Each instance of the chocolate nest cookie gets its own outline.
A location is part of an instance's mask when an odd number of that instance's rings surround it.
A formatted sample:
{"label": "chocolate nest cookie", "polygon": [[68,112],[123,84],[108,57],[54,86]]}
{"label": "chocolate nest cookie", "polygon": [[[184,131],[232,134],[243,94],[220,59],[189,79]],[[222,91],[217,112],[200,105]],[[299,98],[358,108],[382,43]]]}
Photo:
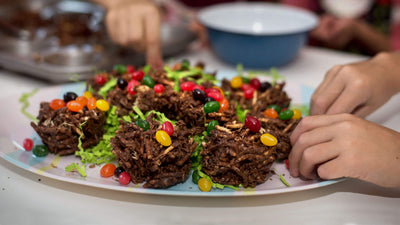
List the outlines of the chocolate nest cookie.
{"label": "chocolate nest cookie", "polygon": [[[203,146],[201,153],[202,157],[202,170],[211,177],[212,181],[220,184],[237,186],[241,185],[244,187],[253,187],[266,181],[269,175],[270,168],[275,160],[281,160],[287,158],[291,150],[290,139],[290,134],[299,121],[297,120],[283,121],[278,119],[260,118],[261,126],[260,132],[255,133],[251,132],[244,124],[236,121],[226,123],[223,127],[218,125],[210,132],[210,136],[206,137],[207,142]],[[265,133],[273,135],[279,142],[273,146],[266,146],[261,142],[260,137]]]}
{"label": "chocolate nest cookie", "polygon": [[290,104],[291,100],[287,94],[284,90],[285,84],[284,82],[280,83],[276,83],[276,84],[264,90],[260,88],[260,89],[254,91],[253,97],[249,99],[244,98],[244,93],[242,89],[238,88],[232,88],[229,81],[226,79],[222,80],[221,88],[225,91],[230,92],[229,99],[230,102],[236,102],[240,105],[245,109],[249,109],[253,112],[263,112],[266,106],[273,104],[279,105],[282,108],[287,108]]}
{"label": "chocolate nest cookie", "polygon": [[162,128],[159,122],[152,120],[152,113],[145,120],[150,123],[150,128],[145,131],[140,127],[134,123],[127,123],[121,122],[120,128],[115,137],[111,139],[112,152],[116,157],[119,163],[131,177],[133,183],[141,183],[145,182],[143,186],[146,188],[166,188],[176,184],[184,182],[189,176],[191,165],[190,157],[194,150],[197,144],[190,139],[196,131],[191,129],[187,129],[186,125],[183,121],[179,121],[175,124],[173,134],[170,136],[173,143],[169,146],[162,146],[156,139],[156,132]]}
{"label": "chocolate nest cookie", "polygon": [[216,129],[211,131],[211,136],[207,137],[207,142],[203,144],[203,149],[200,154],[202,155],[202,170],[211,177],[212,181],[217,183],[236,186],[241,185],[244,187],[254,187],[258,184],[264,183],[267,179],[269,175],[271,165],[276,160],[276,147],[266,147],[260,140],[261,133],[253,133],[241,123],[234,122],[225,124],[225,126],[216,126]]}
{"label": "chocolate nest cookie", "polygon": [[71,112],[65,107],[55,110],[51,109],[48,102],[41,102],[40,107],[39,114],[37,118],[39,120],[37,124],[31,121],[31,125],[41,138],[43,143],[47,146],[50,152],[61,155],[71,154],[78,150],[79,138],[81,135],[82,147],[85,149],[97,144],[101,140],[102,136],[105,132],[103,128],[106,118],[106,113],[96,109],[90,110],[85,109],[80,112]]}

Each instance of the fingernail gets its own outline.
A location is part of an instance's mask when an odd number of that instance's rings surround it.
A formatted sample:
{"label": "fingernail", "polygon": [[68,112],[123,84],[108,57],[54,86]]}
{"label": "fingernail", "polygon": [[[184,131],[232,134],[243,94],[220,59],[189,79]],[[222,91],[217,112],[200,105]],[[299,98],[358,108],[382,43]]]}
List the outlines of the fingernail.
{"label": "fingernail", "polygon": [[297,168],[291,168],[290,171],[291,176],[294,177],[298,177],[299,176],[299,172]]}

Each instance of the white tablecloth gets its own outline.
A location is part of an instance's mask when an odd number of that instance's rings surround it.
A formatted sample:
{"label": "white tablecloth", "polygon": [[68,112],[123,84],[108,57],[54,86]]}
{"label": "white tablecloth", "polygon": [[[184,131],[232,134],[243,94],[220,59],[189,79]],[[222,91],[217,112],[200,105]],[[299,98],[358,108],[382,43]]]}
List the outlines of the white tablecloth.
{"label": "white tablecloth", "polygon": [[[342,182],[315,189],[288,193],[260,196],[228,197],[181,197],[139,194],[108,190],[63,182],[35,174],[20,168],[0,158],[0,225],[35,224],[63,224],[67,225],[102,224],[108,225],[127,224],[205,224],[227,224],[231,225],[240,224],[341,224],[345,225],[368,224],[400,224],[400,189],[392,188],[384,188],[358,180],[348,179]],[[280,73],[286,77],[287,81],[301,83],[316,87],[323,78],[326,71],[335,64],[343,64],[365,59],[360,56],[315,48],[305,47],[292,63],[279,69]],[[32,89],[52,85],[45,81],[41,81],[31,77],[0,70],[0,97],[19,95]],[[173,58],[177,60],[186,59],[205,62],[207,69],[214,70],[222,69],[227,70],[234,70],[235,68],[220,61],[208,49],[199,51],[191,51]],[[399,128],[400,121],[388,123],[395,128]],[[7,106],[1,105],[0,110],[7,110]]]}

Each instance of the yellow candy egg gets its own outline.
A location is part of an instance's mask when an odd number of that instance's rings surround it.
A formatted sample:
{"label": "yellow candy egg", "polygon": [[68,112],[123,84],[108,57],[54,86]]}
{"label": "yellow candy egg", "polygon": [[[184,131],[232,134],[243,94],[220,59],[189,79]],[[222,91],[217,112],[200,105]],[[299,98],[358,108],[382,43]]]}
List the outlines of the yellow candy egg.
{"label": "yellow candy egg", "polygon": [[292,112],[293,110],[293,114],[292,119],[301,119],[302,117],[301,111],[297,109],[293,109]]}
{"label": "yellow candy egg", "polygon": [[230,84],[232,88],[240,88],[242,86],[243,82],[242,78],[238,76],[234,77],[231,81]]}
{"label": "yellow candy egg", "polygon": [[96,101],[96,106],[99,110],[104,111],[108,111],[110,107],[107,101],[103,100],[104,99],[100,99]]}
{"label": "yellow candy egg", "polygon": [[208,179],[204,178],[200,178],[198,182],[198,186],[201,191],[204,192],[209,192],[211,189],[211,183]]}
{"label": "yellow candy egg", "polygon": [[88,99],[92,97],[93,97],[91,93],[89,91],[85,91],[83,94],[83,96],[87,98]]}
{"label": "yellow candy egg", "polygon": [[263,134],[260,138],[261,141],[264,145],[269,146],[274,146],[276,145],[278,141],[277,141],[276,137],[273,136],[273,135],[267,133]]}
{"label": "yellow candy egg", "polygon": [[161,145],[166,146],[170,146],[172,142],[170,137],[167,132],[163,131],[164,130],[160,130],[156,132],[156,139]]}

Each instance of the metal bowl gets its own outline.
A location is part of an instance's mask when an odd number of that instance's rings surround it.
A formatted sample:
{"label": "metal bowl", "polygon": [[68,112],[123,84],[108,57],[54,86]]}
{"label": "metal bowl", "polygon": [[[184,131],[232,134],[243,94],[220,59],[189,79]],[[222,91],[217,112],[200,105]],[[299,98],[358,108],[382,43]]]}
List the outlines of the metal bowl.
{"label": "metal bowl", "polygon": [[[114,64],[131,64],[137,66],[141,66],[145,64],[145,55],[141,52],[137,52],[132,48],[128,48],[117,45],[110,40],[104,25],[104,10],[101,6],[88,2],[76,0],[38,0],[32,1],[26,0],[4,7],[0,7],[0,19],[9,17],[16,9],[21,8],[33,10],[40,12],[40,18],[51,21],[51,25],[38,29],[45,32],[39,36],[40,32],[35,31],[34,38],[24,38],[6,35],[0,31],[0,66],[18,72],[24,73],[57,83],[62,82],[70,81],[71,74],[80,74],[79,79],[83,80],[92,76],[96,70],[106,70],[111,69]],[[161,27],[161,44],[164,57],[169,57],[184,51],[195,38],[195,34],[191,32],[185,24],[175,24],[163,23]],[[63,41],[58,34],[60,22],[63,17],[82,18],[83,23],[90,29],[89,37],[81,36],[73,33],[68,37],[73,37],[68,41]],[[75,32],[77,27],[73,26],[72,32]]]}
{"label": "metal bowl", "polygon": [[76,67],[77,66],[91,66],[98,65],[104,63],[105,59],[104,52],[96,52],[94,46],[90,45],[77,46],[75,45],[68,45],[70,46],[52,48],[42,53],[43,63],[60,66]]}

